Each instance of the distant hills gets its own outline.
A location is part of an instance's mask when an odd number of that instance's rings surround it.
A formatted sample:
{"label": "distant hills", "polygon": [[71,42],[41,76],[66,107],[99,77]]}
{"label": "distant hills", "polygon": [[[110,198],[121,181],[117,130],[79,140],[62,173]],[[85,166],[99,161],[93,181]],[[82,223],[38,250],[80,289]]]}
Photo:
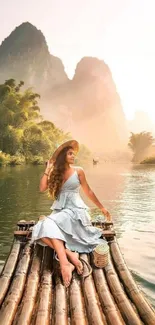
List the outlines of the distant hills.
{"label": "distant hills", "polygon": [[126,146],[128,134],[126,122],[120,99],[109,68],[104,62],[96,58],[90,57],[84,57],[77,65],[73,79],[69,79],[65,71],[62,61],[57,57],[50,54],[45,38],[42,32],[27,21],[16,28],[2,43],[0,47],[0,83],[3,83],[6,79],[13,78],[18,81],[23,80],[26,87],[34,87],[37,92],[41,94],[41,112],[45,118],[52,120],[60,127],[67,131],[71,131],[74,137],[76,137],[82,142],[86,144],[93,150],[97,152],[118,150]]}

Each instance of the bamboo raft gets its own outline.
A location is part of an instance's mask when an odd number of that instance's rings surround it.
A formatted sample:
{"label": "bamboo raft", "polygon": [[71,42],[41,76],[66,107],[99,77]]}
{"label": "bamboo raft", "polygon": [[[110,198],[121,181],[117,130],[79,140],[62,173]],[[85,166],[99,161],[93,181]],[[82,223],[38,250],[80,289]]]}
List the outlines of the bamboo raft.
{"label": "bamboo raft", "polygon": [[138,325],[142,324],[151,325],[155,325],[155,312],[133,279],[131,274],[126,265],[118,245],[112,223],[92,223],[102,228],[104,236],[108,242],[110,250],[110,263],[104,270],[95,268],[92,264],[92,260],[91,255],[81,254],[82,258],[89,262],[92,267],[92,273],[88,272],[87,265],[84,266],[84,277],[78,276],[74,270],[72,281],[70,286],[67,290],[63,285],[58,262],[54,259],[53,250],[47,247],[42,247],[38,245],[32,246],[30,242],[30,235],[35,222],[20,221],[17,225],[17,229],[14,233],[14,239],[11,250],[3,269],[0,278],[0,325],[26,325],[30,324],[35,325],[106,325]]}

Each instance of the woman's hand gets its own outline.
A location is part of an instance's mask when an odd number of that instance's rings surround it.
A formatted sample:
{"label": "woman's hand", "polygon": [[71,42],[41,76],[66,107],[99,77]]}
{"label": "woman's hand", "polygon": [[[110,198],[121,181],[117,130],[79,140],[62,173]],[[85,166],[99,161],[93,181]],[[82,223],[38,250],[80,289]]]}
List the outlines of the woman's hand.
{"label": "woman's hand", "polygon": [[111,220],[112,222],[112,218],[109,212],[104,208],[101,209],[101,210],[105,217],[106,217],[106,221],[110,222]]}
{"label": "woman's hand", "polygon": [[45,171],[45,173],[49,175],[53,168],[54,161],[48,160],[47,165]]}

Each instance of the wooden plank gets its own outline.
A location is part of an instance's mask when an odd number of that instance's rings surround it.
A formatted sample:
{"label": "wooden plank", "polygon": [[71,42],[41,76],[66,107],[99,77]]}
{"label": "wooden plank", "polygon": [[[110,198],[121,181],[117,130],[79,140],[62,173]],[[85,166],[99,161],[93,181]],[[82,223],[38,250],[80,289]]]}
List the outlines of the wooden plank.
{"label": "wooden plank", "polygon": [[[14,232],[14,236],[18,238],[20,236],[24,236],[30,238],[32,233],[32,230],[17,230],[15,231]],[[111,237],[113,238],[116,234],[114,230],[103,230],[103,236],[106,238],[111,238]]]}
{"label": "wooden plank", "polygon": [[105,276],[102,269],[99,269],[93,268],[93,275],[96,288],[103,311],[106,317],[106,319],[109,325],[123,325],[125,324],[121,315],[120,312],[116,306],[110,292],[106,281]]}
{"label": "wooden plank", "polygon": [[[31,225],[29,226],[36,224],[36,221],[34,220],[27,221],[25,220],[20,220],[19,222],[18,220],[17,226],[26,226]],[[107,226],[112,226],[113,224],[113,222],[106,222],[92,221],[92,224],[95,226],[104,226],[102,227]]]}
{"label": "wooden plank", "polygon": [[18,221],[17,226],[21,227],[20,226],[26,227],[24,226],[31,226],[35,225],[36,221],[34,220],[27,221],[23,220],[19,220],[21,221]]}
{"label": "wooden plank", "polygon": [[14,271],[16,267],[17,262],[20,250],[20,242],[18,241],[14,240],[8,257],[1,274],[0,277],[0,307],[2,303],[9,287]]}
{"label": "wooden plank", "polygon": [[40,269],[43,250],[41,246],[40,248],[38,244],[37,247],[33,257],[33,259],[30,271],[28,277],[27,283],[24,296],[21,303],[20,312],[15,323],[17,325],[30,325],[31,323],[32,315],[35,307],[35,303],[38,290],[38,288],[40,277]]}
{"label": "wooden plank", "polygon": [[38,325],[50,325],[50,321],[52,308],[52,265],[53,251],[51,248],[47,247],[46,246],[45,251],[43,266],[43,271],[41,279],[41,286],[38,298],[38,308],[36,311],[36,317],[35,324]]}
{"label": "wooden plank", "polygon": [[54,318],[54,325],[68,325],[68,313],[67,296],[67,292],[65,287],[62,282],[61,276],[57,273],[55,277],[55,284],[56,282],[55,291],[55,301]]}
{"label": "wooden plank", "polygon": [[114,237],[116,234],[114,230],[103,230],[103,233],[104,237]]}
{"label": "wooden plank", "polygon": [[81,289],[80,277],[78,276],[77,275],[74,271],[71,284],[69,288],[69,296],[70,306],[71,320],[71,324],[74,325],[89,325],[88,322],[85,308],[84,304],[84,300]]}
{"label": "wooden plank", "polygon": [[[100,325],[107,325],[106,319],[104,314],[102,311],[97,293],[95,289],[94,283],[93,280],[92,275],[89,275],[89,276],[85,278],[82,281],[82,286],[84,295],[85,305],[86,307],[88,320],[89,324]],[[88,262],[88,258],[86,254],[80,254],[81,257]],[[85,265],[84,268],[84,274],[89,272],[88,268]]]}
{"label": "wooden plank", "polygon": [[150,325],[154,325],[155,323],[155,312],[145,299],[144,296],[141,291],[136,284],[124,260],[118,245],[116,241],[110,244],[111,253],[116,267],[116,268],[121,279],[128,294],[132,301],[135,305],[141,317],[145,324]]}
{"label": "wooden plank", "polygon": [[31,232],[30,230],[16,230],[15,232],[14,230],[14,235],[15,237],[22,236],[28,236],[32,233]]}
{"label": "wooden plank", "polygon": [[109,265],[104,269],[105,271],[107,282],[111,292],[115,300],[120,311],[125,322],[125,324],[130,325],[142,325],[142,323],[139,317],[132,306],[128,298],[125,293],[117,275],[111,261],[109,261]]}
{"label": "wooden plank", "polygon": [[93,226],[97,226],[106,227],[113,226],[113,222],[104,222],[96,221],[92,221]]}
{"label": "wooden plank", "polygon": [[5,300],[0,311],[0,324],[7,325],[11,325],[15,316],[17,309],[23,293],[24,287],[26,281],[26,277],[30,261],[30,249],[29,244],[27,244],[23,252],[20,260],[17,266],[17,268],[12,283]]}

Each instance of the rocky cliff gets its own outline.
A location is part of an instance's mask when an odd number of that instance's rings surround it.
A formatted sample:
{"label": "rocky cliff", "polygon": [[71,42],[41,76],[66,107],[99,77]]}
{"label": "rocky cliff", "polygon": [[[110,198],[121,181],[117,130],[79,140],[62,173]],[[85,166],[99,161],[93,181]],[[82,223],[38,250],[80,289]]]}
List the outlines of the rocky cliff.
{"label": "rocky cliff", "polygon": [[[81,140],[84,139],[86,144],[90,147],[94,148],[98,151],[104,150],[105,151],[111,151],[122,149],[122,147],[126,146],[128,135],[126,121],[119,95],[118,93],[109,68],[104,61],[91,57],[84,57],[77,65],[73,79],[63,95],[57,104],[63,117],[61,121],[60,117],[58,123],[62,122],[61,126],[63,127],[64,123],[68,125],[68,129],[77,137]],[[60,100],[62,100],[61,106],[60,104]]]}
{"label": "rocky cliff", "polygon": [[2,43],[0,47],[0,82],[2,82],[10,77],[19,80],[24,80],[26,86],[30,86],[35,87],[38,91],[42,93],[46,92],[54,87],[67,82],[68,78],[64,70],[64,67],[60,59],[50,54],[48,48],[45,38],[42,32],[35,27],[31,23],[26,22],[17,27]]}
{"label": "rocky cliff", "polygon": [[109,68],[104,61],[90,57],[84,57],[77,65],[73,79],[70,81],[65,72],[63,64],[59,58],[50,54],[48,48],[45,38],[41,31],[27,22],[16,28],[2,43],[0,47],[0,82],[4,82],[6,79],[13,78],[17,80],[24,80],[26,86],[30,86],[35,87],[35,90],[41,94],[41,113],[47,118],[55,122],[60,127],[66,131],[70,131],[72,135],[84,143],[97,152],[118,150],[125,146],[127,142],[128,133],[124,114],[119,96]]}

